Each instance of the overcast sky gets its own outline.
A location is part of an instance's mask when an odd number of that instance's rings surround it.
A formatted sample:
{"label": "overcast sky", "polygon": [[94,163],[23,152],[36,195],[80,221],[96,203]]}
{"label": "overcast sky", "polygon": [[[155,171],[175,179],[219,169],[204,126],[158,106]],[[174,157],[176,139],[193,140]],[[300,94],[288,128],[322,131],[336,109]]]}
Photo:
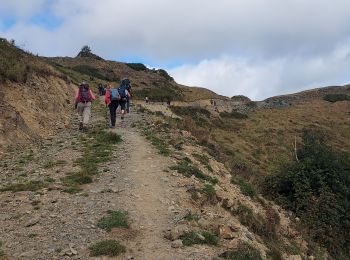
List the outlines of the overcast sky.
{"label": "overcast sky", "polygon": [[142,62],[151,67],[164,68],[180,83],[188,85],[205,87],[223,95],[230,96],[242,94],[255,100],[259,100],[275,95],[291,93],[310,88],[331,85],[340,85],[350,83],[350,0],[171,0],[0,0],[0,36],[9,39],[15,39],[17,45],[36,54],[47,56],[75,56],[83,45],[89,45],[95,53],[106,59],[131,62]]}

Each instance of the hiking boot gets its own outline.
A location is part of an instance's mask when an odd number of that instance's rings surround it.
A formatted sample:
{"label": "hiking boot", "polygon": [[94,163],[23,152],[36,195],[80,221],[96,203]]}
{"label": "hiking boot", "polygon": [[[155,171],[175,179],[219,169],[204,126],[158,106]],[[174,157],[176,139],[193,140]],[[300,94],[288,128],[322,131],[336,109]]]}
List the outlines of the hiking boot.
{"label": "hiking boot", "polygon": [[122,115],[121,117],[122,121],[124,119],[124,115]]}
{"label": "hiking boot", "polygon": [[83,123],[81,121],[79,124],[79,129],[80,131],[83,130]]}

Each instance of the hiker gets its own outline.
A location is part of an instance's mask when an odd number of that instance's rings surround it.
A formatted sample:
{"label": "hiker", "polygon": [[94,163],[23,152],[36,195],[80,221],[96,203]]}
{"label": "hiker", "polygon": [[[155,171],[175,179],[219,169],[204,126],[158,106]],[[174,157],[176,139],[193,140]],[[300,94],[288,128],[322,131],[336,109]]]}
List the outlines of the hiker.
{"label": "hiker", "polygon": [[76,108],[78,113],[79,119],[79,130],[82,131],[86,131],[87,129],[87,124],[88,124],[91,112],[91,102],[96,99],[92,91],[89,86],[86,82],[82,82],[79,86],[80,87],[76,90],[75,99],[75,110]]}
{"label": "hiker", "polygon": [[120,84],[125,86],[125,88],[129,94],[129,95],[126,96],[126,113],[129,113],[130,111],[130,100],[132,96],[132,88],[130,80],[128,78],[124,78]]}
{"label": "hiker", "polygon": [[99,96],[102,96],[103,94],[103,87],[101,83],[100,84],[99,82],[98,87]]}
{"label": "hiker", "polygon": [[108,106],[110,111],[111,127],[111,128],[115,128],[116,120],[116,111],[119,105],[121,107],[121,111],[122,115],[121,114],[121,119],[124,119],[125,109],[126,97],[130,95],[123,85],[117,88],[114,86],[110,85],[110,87],[106,92],[105,96],[105,100],[106,106]]}
{"label": "hiker", "polygon": [[146,104],[148,104],[149,100],[147,96],[146,95],[145,100]]}

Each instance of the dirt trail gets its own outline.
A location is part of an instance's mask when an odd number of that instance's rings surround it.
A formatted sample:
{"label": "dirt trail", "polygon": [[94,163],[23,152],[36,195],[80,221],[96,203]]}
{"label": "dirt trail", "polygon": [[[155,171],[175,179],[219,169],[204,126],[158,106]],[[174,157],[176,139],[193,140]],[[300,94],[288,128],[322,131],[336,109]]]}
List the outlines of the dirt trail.
{"label": "dirt trail", "polygon": [[[164,238],[165,232],[174,227],[190,206],[189,197],[185,187],[178,182],[183,178],[168,168],[175,163],[172,158],[159,155],[157,150],[147,141],[137,128],[132,127],[133,123],[147,119],[145,115],[133,112],[122,122],[118,116],[117,128],[109,130],[121,135],[123,141],[115,146],[110,162],[98,165],[99,173],[91,184],[81,185],[82,191],[74,194],[64,192],[64,186],[61,180],[68,172],[80,171],[75,161],[82,154],[78,145],[83,134],[78,133],[76,129],[63,129],[60,133],[29,152],[25,151],[11,153],[0,163],[0,179],[1,187],[15,183],[23,183],[40,180],[50,182],[49,186],[38,191],[0,192],[0,234],[1,248],[9,259],[148,259],[210,259],[215,254],[210,246],[200,245],[189,247],[173,248],[171,241]],[[89,246],[99,241],[108,239],[116,239],[126,246],[128,252],[115,258],[93,258],[89,256]],[[98,220],[105,216],[108,210],[120,210],[128,212],[131,225],[130,229],[114,229],[109,233],[96,226]],[[92,124],[106,123],[106,115],[103,110],[93,110]],[[64,162],[64,164],[55,164],[55,162]]]}
{"label": "dirt trail", "polygon": [[[117,229],[113,234],[121,239],[130,251],[127,257],[132,257],[137,259],[210,259],[209,256],[205,256],[195,249],[176,249],[171,247],[171,241],[164,238],[165,232],[175,226],[176,222],[186,211],[184,202],[188,200],[185,188],[178,188],[178,173],[169,173],[169,166],[175,163],[169,157],[165,157],[159,154],[155,148],[144,138],[136,128],[131,127],[132,123],[140,119],[137,115],[133,113],[127,116],[122,123],[118,117],[117,129],[110,130],[121,135],[123,139],[122,149],[118,151],[116,157],[125,160],[122,167],[126,170],[121,171],[118,178],[119,186],[126,188],[125,192],[120,193],[117,198],[118,204],[122,205],[123,209],[128,211],[132,222],[132,231],[120,234]],[[124,255],[118,259],[125,259]]]}

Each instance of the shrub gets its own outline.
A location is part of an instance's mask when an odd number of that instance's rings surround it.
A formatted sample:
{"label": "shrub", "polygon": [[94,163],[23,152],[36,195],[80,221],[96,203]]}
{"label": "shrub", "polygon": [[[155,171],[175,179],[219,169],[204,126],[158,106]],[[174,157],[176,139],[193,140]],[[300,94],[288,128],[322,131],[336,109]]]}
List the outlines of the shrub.
{"label": "shrub", "polygon": [[37,191],[48,186],[42,181],[30,181],[26,183],[11,184],[13,185],[4,186],[6,187],[0,189],[0,191],[10,191],[14,192],[25,191]]}
{"label": "shrub", "polygon": [[225,259],[240,260],[261,260],[263,259],[261,255],[259,250],[256,249],[252,246],[247,243],[243,242],[245,243],[240,243],[238,248],[236,250],[232,251],[227,251],[219,256]]}
{"label": "shrub", "polygon": [[346,101],[346,100],[350,101],[350,96],[346,94],[328,94],[323,97],[323,99],[326,101],[330,102],[334,103],[332,102],[342,101]]}
{"label": "shrub", "polygon": [[186,175],[184,176],[190,177],[193,175],[196,177],[205,181],[208,181],[214,184],[215,184],[219,181],[215,178],[212,178],[212,177],[205,174],[199,169],[187,161],[186,160],[182,160],[175,166],[170,167],[170,169],[175,170],[176,170],[180,173]]}
{"label": "shrub", "polygon": [[156,69],[156,72],[167,80],[172,81],[174,80],[166,71],[162,69],[158,69],[157,71]]}
{"label": "shrub", "polygon": [[112,70],[97,69],[97,68],[87,65],[77,65],[72,68],[73,70],[83,74],[103,80],[110,81],[119,81],[120,79],[120,78],[116,76]]}
{"label": "shrub", "polygon": [[127,66],[134,70],[139,71],[146,71],[148,70],[146,66],[144,64],[140,63],[125,63]]}
{"label": "shrub", "polygon": [[254,186],[242,179],[239,179],[237,182],[236,180],[233,176],[231,179],[231,183],[235,184],[239,186],[241,193],[252,198],[256,197],[257,193],[256,188],[255,190]]}
{"label": "shrub", "polygon": [[228,118],[243,119],[247,119],[248,117],[248,115],[243,113],[238,112],[233,110],[233,112],[232,110],[229,114],[229,112],[221,112],[219,113],[220,117]]}
{"label": "shrub", "polygon": [[218,237],[214,234],[206,231],[199,232],[189,231],[191,232],[186,232],[184,233],[178,238],[182,240],[184,246],[190,246],[196,244],[200,244],[217,245],[219,241]]}
{"label": "shrub", "polygon": [[303,146],[297,151],[299,160],[285,165],[277,172],[267,177],[263,186],[263,191],[265,195],[273,198],[288,210],[292,210],[301,220],[303,224],[308,230],[312,238],[327,248],[333,256],[338,258],[348,254],[350,247],[350,238],[348,235],[350,232],[350,175],[349,173],[350,165],[343,155],[336,153],[326,142],[326,138],[325,134],[318,130],[312,129],[304,129],[302,138],[303,140]]}
{"label": "shrub", "polygon": [[150,131],[149,130],[145,130],[144,133],[146,137],[150,142],[151,140],[152,145],[154,145],[158,150],[160,155],[161,154],[165,156],[167,156],[170,154],[170,150],[167,147],[164,141],[159,138],[154,134]]}
{"label": "shrub", "polygon": [[106,240],[98,242],[97,243],[89,247],[91,256],[99,256],[103,255],[112,256],[117,256],[121,254],[126,252],[126,250],[125,246],[121,245],[118,241],[114,240]]}
{"label": "shrub", "polygon": [[109,215],[102,218],[98,221],[97,226],[108,231],[108,232],[111,231],[112,228],[117,227],[123,227],[128,228],[129,226],[127,216],[128,218],[128,213],[124,211],[108,211],[108,213]]}

